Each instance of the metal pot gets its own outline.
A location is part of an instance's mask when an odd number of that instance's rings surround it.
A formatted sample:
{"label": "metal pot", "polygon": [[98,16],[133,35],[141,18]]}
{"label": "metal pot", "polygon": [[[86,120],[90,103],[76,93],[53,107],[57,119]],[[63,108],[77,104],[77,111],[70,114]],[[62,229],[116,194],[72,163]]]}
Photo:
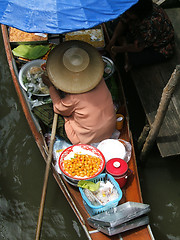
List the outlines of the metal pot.
{"label": "metal pot", "polygon": [[127,181],[127,179],[129,175],[130,170],[129,170],[127,162],[122,159],[118,158],[113,158],[109,160],[106,165],[106,172],[113,176],[118,183],[120,187],[120,188],[124,187]]}
{"label": "metal pot", "polygon": [[115,69],[114,64],[112,60],[104,56],[102,56],[103,61],[105,65],[104,70],[104,76],[103,74],[104,80],[105,80],[109,79],[113,74],[115,71]]}

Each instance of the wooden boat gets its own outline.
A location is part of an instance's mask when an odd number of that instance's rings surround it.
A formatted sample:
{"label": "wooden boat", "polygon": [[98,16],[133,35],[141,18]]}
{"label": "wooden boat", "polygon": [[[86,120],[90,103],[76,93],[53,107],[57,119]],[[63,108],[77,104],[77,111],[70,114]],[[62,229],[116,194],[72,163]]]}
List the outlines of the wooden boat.
{"label": "wooden boat", "polygon": [[[99,240],[113,239],[134,240],[149,240],[154,238],[149,225],[142,226],[122,233],[119,235],[109,236],[102,233],[90,227],[87,221],[89,215],[84,206],[82,198],[78,189],[65,181],[60,174],[58,174],[54,167],[52,163],[51,169],[55,179],[60,188],[77,217],[84,230],[86,234],[88,239]],[[40,151],[45,161],[46,161],[47,157],[47,147],[43,132],[39,124],[31,112],[27,99],[26,93],[22,89],[19,83],[18,78],[18,70],[16,62],[14,58],[11,50],[11,46],[9,40],[8,31],[7,26],[1,25],[2,33],[6,52],[10,70],[12,75],[13,82],[23,109],[24,113],[35,140]],[[123,89],[121,84],[121,92],[119,93],[121,96],[121,106],[120,111],[125,117],[124,127],[121,131],[121,138],[131,143],[132,148],[132,152],[130,161],[128,162],[129,166],[133,173],[129,177],[126,186],[122,189],[123,193],[123,197],[120,202],[120,204],[129,201],[142,203],[144,201],[142,199],[137,167],[132,137],[129,127],[127,108]]]}

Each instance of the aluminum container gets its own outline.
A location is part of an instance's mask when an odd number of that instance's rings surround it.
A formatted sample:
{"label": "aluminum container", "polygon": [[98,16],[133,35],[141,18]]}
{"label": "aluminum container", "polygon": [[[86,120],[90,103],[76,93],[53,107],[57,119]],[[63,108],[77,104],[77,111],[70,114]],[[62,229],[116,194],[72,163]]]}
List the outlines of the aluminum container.
{"label": "aluminum container", "polygon": [[134,219],[148,213],[150,210],[150,206],[147,204],[140,203],[136,202],[127,202],[125,203],[120,205],[114,208],[104,212],[88,218],[88,222],[98,224],[98,226],[107,227],[115,227],[119,225]]}
{"label": "aluminum container", "polygon": [[141,226],[146,225],[149,223],[149,217],[145,215],[140,217],[116,226],[114,227],[109,227],[101,226],[100,224],[96,223],[89,219],[88,222],[91,227],[96,228],[101,232],[103,232],[105,234],[110,236],[124,232]]}

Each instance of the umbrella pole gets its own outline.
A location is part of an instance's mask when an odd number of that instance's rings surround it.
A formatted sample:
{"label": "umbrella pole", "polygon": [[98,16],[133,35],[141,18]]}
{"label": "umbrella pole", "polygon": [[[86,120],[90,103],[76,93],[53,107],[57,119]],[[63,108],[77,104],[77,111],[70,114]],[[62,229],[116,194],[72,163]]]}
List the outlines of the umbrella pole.
{"label": "umbrella pole", "polygon": [[54,117],[53,122],[51,135],[50,144],[49,148],[47,161],[46,164],[46,168],[44,178],[44,183],[42,191],[41,201],[40,206],[38,219],[36,232],[36,236],[35,240],[39,240],[41,231],[42,221],[44,209],[44,205],[45,201],[47,187],[49,172],[52,158],[53,150],[53,146],[55,138],[57,123],[58,118],[58,114],[56,113],[54,113]]}

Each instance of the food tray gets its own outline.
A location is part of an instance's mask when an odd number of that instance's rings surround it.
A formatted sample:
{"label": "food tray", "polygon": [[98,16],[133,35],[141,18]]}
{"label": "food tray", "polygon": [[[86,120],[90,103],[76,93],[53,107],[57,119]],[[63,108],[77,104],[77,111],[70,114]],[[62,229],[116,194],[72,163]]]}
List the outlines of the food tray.
{"label": "food tray", "polygon": [[119,201],[121,200],[122,196],[122,192],[118,184],[112,176],[108,174],[105,173],[101,174],[95,178],[90,180],[95,183],[97,183],[99,181],[105,181],[105,177],[107,174],[107,180],[111,182],[114,186],[118,192],[119,196],[118,198],[114,200],[107,203],[106,205],[102,206],[96,206],[92,204],[86,196],[83,189],[81,188],[79,188],[79,190],[83,199],[83,202],[86,209],[91,216],[93,216],[97,214],[101,213],[117,206]]}
{"label": "food tray", "polygon": [[91,29],[83,30],[72,32],[65,34],[65,41],[74,40],[79,40],[84,41],[88,43],[97,48],[104,48],[105,46],[104,34],[103,31],[102,26],[98,26]]}
{"label": "food tray", "polygon": [[48,34],[32,33],[28,33],[12,27],[10,27],[9,30],[9,37],[10,43],[14,45],[25,44],[38,44],[47,43],[48,41]]}

